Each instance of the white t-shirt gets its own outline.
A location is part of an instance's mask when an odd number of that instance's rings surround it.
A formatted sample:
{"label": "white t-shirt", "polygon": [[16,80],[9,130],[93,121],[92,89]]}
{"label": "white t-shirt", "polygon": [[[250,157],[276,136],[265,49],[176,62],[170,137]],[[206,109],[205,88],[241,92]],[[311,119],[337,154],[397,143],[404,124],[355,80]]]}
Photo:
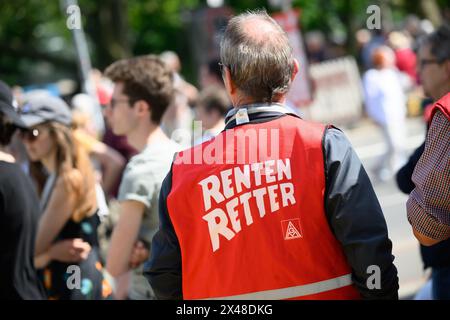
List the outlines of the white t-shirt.
{"label": "white t-shirt", "polygon": [[[162,182],[170,170],[171,164],[173,160],[174,154],[180,150],[180,146],[173,141],[169,140],[168,142],[160,143],[156,143],[149,145],[140,153],[131,158],[124,171],[119,190],[118,201],[134,200],[144,204],[145,208],[138,236],[138,238],[150,244],[153,237],[158,230],[159,220],[159,215],[158,200]],[[155,299],[154,294],[147,280],[143,275],[143,263],[137,268],[132,270],[129,293],[129,297],[136,300],[149,299]]]}
{"label": "white t-shirt", "polygon": [[404,121],[406,113],[406,98],[404,93],[400,76],[398,71],[394,69],[383,69],[379,70],[375,69],[371,69],[364,74],[363,81],[365,96],[365,102],[368,115],[370,117],[376,122],[383,126],[399,121]]}

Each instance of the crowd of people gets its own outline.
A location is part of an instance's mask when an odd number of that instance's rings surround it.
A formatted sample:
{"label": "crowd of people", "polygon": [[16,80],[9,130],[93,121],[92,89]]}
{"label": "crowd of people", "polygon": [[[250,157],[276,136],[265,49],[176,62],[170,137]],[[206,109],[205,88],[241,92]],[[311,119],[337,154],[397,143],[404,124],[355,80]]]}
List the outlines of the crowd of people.
{"label": "crowd of people", "polygon": [[[368,175],[349,141],[340,129],[304,120],[284,105],[289,88],[299,69],[287,36],[278,24],[263,10],[235,16],[229,21],[220,44],[220,59],[210,61],[201,71],[200,91],[182,77],[180,60],[174,52],[134,57],[113,62],[102,74],[92,73],[98,97],[78,93],[69,101],[41,89],[24,93],[0,81],[0,282],[0,299],[118,300],[183,299],[398,299],[398,278],[384,216]],[[375,171],[381,180],[396,174],[399,187],[410,196],[407,204],[409,221],[418,240],[422,245],[425,266],[433,269],[431,296],[436,299],[450,299],[450,144],[450,27],[444,26],[418,40],[418,55],[403,42],[405,34],[398,32],[371,46],[368,67],[363,76],[367,115],[382,129],[388,148]],[[405,86],[420,82],[433,104],[429,107],[427,139],[407,162],[404,149],[406,105]],[[373,265],[379,269],[379,285],[369,285]]]}
{"label": "crowd of people", "polygon": [[[417,53],[421,42],[427,34],[431,33],[433,27],[428,25],[425,19],[422,23],[418,18],[408,17],[402,29],[385,32],[379,29],[371,33],[364,29],[358,31],[356,35],[359,49],[359,60],[363,73],[362,80],[364,92],[364,99],[367,116],[380,128],[386,147],[386,151],[379,160],[376,167],[372,168],[375,178],[381,181],[386,181],[392,178],[399,169],[406,161],[407,154],[404,148],[407,134],[406,129],[406,120],[408,112],[408,106],[415,97],[425,95],[421,91]],[[424,107],[432,102],[429,100],[424,100]]]}
{"label": "crowd of people", "polygon": [[[450,92],[448,61],[450,57],[450,28],[446,24],[433,32],[432,27],[427,24],[422,28],[418,20],[411,17],[404,29],[384,34],[377,32],[373,38],[362,41],[361,54],[364,69],[363,82],[366,112],[368,116],[381,130],[386,146],[386,150],[373,169],[375,178],[381,181],[386,181],[394,177],[400,190],[413,198],[408,203],[408,218],[412,224],[420,218],[410,213],[414,205],[415,211],[419,205],[428,212],[435,210],[433,203],[439,203],[438,208],[448,208],[448,188],[443,184],[445,179],[427,177],[426,183],[423,170],[433,170],[439,175],[448,171],[445,165],[448,134],[447,129],[440,130],[440,140],[443,145],[436,147],[432,154],[442,152],[442,158],[425,161],[427,169],[417,165],[426,147],[425,140],[408,159],[405,151],[407,104],[408,94],[419,91],[425,97],[421,103],[424,122],[428,130],[433,119],[433,104]],[[420,245],[424,269],[431,268],[433,273],[425,286],[417,294],[418,299],[449,299],[450,277],[449,271],[450,241],[445,240],[433,246]],[[423,195],[440,183],[445,192],[437,194]],[[445,161],[438,165],[436,161]]]}

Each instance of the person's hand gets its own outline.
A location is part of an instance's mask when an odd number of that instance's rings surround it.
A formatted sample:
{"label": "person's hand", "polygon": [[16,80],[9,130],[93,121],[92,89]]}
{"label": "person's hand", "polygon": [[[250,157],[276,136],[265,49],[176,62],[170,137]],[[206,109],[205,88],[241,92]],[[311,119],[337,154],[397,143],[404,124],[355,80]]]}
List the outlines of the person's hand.
{"label": "person's hand", "polygon": [[138,240],[135,244],[130,258],[130,268],[134,269],[138,267],[141,263],[145,262],[149,257],[149,250],[147,249],[142,241]]}
{"label": "person's hand", "polygon": [[76,263],[86,259],[91,251],[91,247],[89,243],[85,242],[81,239],[75,238],[77,239],[72,239],[62,240],[57,242],[52,245],[49,251],[49,254],[52,260],[56,260],[61,262],[70,263]]}

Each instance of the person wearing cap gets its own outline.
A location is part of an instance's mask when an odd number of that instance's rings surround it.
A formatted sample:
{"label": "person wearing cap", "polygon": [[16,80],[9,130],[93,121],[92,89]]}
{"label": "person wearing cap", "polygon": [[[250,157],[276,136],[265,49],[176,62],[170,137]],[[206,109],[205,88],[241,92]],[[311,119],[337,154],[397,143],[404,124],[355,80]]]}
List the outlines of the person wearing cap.
{"label": "person wearing cap", "polygon": [[26,299],[39,300],[45,298],[45,293],[34,265],[34,251],[36,231],[39,217],[38,198],[31,182],[22,171],[18,165],[14,163],[14,158],[10,153],[7,147],[16,129],[24,126],[14,106],[11,90],[4,82],[0,80],[0,300],[9,299]]}
{"label": "person wearing cap", "polygon": [[30,173],[37,187],[40,199],[41,216],[37,232],[35,252],[35,265],[42,271],[44,284],[50,299],[70,299],[91,300],[111,297],[112,290],[103,278],[98,246],[97,229],[99,222],[94,172],[87,154],[73,135],[71,128],[71,113],[69,107],[62,99],[45,94],[32,94],[27,99],[21,109],[21,118],[26,128],[21,134],[30,162]]}
{"label": "person wearing cap", "polygon": [[149,261],[145,264],[144,273],[159,299],[398,299],[398,282],[397,271],[393,263],[392,248],[383,214],[369,179],[355,152],[342,132],[336,128],[306,121],[290,113],[284,105],[289,87],[299,69],[286,34],[276,22],[264,11],[246,13],[232,18],[225,29],[220,51],[225,86],[234,108],[227,114],[224,131],[211,140],[178,153],[162,185],[159,200],[160,226],[152,241]]}

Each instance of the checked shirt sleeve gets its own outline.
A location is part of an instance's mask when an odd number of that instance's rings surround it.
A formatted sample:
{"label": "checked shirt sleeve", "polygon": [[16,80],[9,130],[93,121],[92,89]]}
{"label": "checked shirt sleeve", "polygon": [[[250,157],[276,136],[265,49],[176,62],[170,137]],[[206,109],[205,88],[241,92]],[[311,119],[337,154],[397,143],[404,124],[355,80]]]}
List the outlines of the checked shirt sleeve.
{"label": "checked shirt sleeve", "polygon": [[427,137],[424,153],[418,162],[413,174],[412,179],[415,185],[415,189],[411,193],[407,203],[407,208],[408,220],[415,230],[428,237],[437,240],[444,240],[450,237],[450,122],[441,111],[437,111],[433,118]]}

